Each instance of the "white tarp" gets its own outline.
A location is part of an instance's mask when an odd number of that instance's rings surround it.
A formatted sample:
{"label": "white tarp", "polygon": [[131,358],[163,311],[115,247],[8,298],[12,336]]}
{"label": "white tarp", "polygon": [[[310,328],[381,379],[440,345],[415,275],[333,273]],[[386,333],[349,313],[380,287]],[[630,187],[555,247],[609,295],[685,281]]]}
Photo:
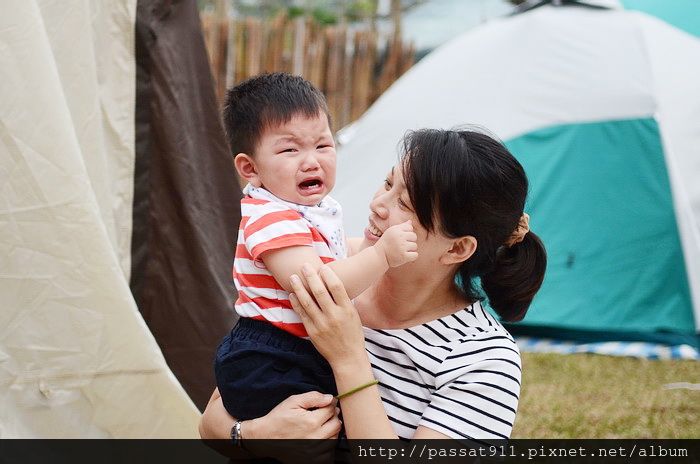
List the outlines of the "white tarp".
{"label": "white tarp", "polygon": [[134,31],[136,0],[13,0],[0,3],[0,257],[0,438],[196,438],[198,411],[167,366],[157,344],[138,311],[128,285],[133,183],[135,78]]}

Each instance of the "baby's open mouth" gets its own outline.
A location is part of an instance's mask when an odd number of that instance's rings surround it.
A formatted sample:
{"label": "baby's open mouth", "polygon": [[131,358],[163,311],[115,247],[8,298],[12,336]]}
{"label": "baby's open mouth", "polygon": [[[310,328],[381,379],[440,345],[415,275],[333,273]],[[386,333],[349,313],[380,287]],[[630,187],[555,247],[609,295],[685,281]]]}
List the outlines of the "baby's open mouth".
{"label": "baby's open mouth", "polygon": [[311,189],[319,187],[323,184],[322,183],[319,179],[311,179],[303,181],[298,185],[302,189]]}

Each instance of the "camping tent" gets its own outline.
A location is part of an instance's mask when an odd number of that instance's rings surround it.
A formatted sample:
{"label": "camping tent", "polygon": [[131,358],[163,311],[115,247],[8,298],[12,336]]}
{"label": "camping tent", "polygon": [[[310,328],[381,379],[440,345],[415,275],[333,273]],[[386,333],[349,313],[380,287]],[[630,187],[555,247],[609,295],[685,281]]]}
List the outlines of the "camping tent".
{"label": "camping tent", "polygon": [[700,3],[695,0],[667,0],[663,1],[653,0],[620,0],[620,2],[626,9],[642,11],[646,13],[661,19],[673,25],[678,28],[696,36],[700,37]]}
{"label": "camping tent", "polygon": [[214,386],[211,363],[216,344],[233,322],[234,288],[229,274],[234,245],[231,239],[240,219],[235,171],[223,137],[195,1],[125,0],[102,2],[88,1],[18,0],[0,3],[0,229],[0,438],[197,438],[198,406],[203,407]]}
{"label": "camping tent", "polygon": [[698,345],[700,317],[700,167],[700,40],[642,12],[574,6],[545,5],[513,16],[494,20],[470,31],[438,48],[401,77],[360,119],[340,132],[338,179],[334,195],[343,204],[348,235],[359,235],[367,220],[369,198],[397,159],[397,144],[406,130],[425,127],[448,128],[464,124],[481,124],[500,137],[524,165],[532,185],[527,207],[533,228],[543,239],[550,258],[544,284],[524,322],[511,328],[516,332],[592,340],[653,340],[666,343]]}

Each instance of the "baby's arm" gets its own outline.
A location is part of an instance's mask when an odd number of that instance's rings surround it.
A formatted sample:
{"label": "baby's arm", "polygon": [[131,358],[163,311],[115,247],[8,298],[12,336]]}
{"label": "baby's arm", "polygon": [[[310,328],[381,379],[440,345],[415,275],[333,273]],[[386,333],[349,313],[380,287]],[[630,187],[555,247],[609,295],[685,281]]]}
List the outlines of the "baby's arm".
{"label": "baby's arm", "polygon": [[346,242],[348,250],[348,257],[353,256],[363,249],[361,246],[363,242],[363,238],[346,238]]}
{"label": "baby's arm", "polygon": [[[391,267],[395,267],[413,261],[417,258],[416,236],[410,221],[388,228],[375,245],[363,249],[348,258],[331,262],[327,265],[335,272],[343,283],[350,298],[356,297],[366,289],[377,279]],[[294,246],[285,248],[267,251],[262,254],[261,258],[278,283],[287,291],[291,291],[289,277],[293,274],[300,275],[302,263],[309,263],[318,271],[323,264],[321,260],[314,251],[312,247],[304,246]]]}
{"label": "baby's arm", "polygon": [[360,250],[355,250],[355,254],[345,259],[332,262],[328,265],[342,281],[347,293],[351,299],[359,295],[391,267],[396,267],[413,261],[418,257],[416,241],[417,238],[410,220],[388,228],[377,242],[373,245]]}

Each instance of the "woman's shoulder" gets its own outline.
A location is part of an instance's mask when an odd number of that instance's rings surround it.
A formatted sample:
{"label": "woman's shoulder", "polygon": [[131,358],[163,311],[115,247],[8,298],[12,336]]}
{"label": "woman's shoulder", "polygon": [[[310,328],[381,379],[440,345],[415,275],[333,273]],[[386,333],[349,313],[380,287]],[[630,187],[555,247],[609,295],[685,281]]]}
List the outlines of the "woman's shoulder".
{"label": "woman's shoulder", "polygon": [[453,320],[460,325],[464,336],[458,337],[450,344],[450,353],[445,356],[435,374],[434,383],[435,387],[430,404],[423,415],[421,424],[455,438],[478,437],[507,439],[511,433],[520,394],[522,371],[520,354],[514,339],[492,315],[479,303],[453,315]]}
{"label": "woman's shoulder", "polygon": [[[492,313],[487,310],[479,301],[458,312],[451,315],[450,320],[452,330],[459,330],[460,336],[454,337],[450,345],[451,351],[449,359],[467,356],[474,358],[483,357],[493,357],[493,353],[499,353],[499,357],[511,359],[519,363],[520,355],[517,345],[513,337],[503,326]],[[440,324],[445,321],[433,321]]]}
{"label": "woman's shoulder", "polygon": [[479,301],[475,302],[464,307],[460,310],[448,315],[421,325],[427,330],[433,332],[439,332],[448,343],[458,345],[470,340],[499,339],[510,340],[508,341],[515,343],[509,332],[505,329],[495,316]]}
{"label": "woman's shoulder", "polygon": [[456,342],[463,343],[467,340],[502,339],[515,343],[513,337],[503,326],[499,321],[480,301],[477,301],[446,317],[431,322],[432,325],[446,327],[460,335],[459,337],[454,337]]}
{"label": "woman's shoulder", "polygon": [[404,346],[408,346],[435,354],[443,359],[459,354],[483,350],[490,350],[500,347],[512,351],[519,356],[516,344],[512,336],[482,304],[477,301],[452,314],[410,328],[385,330],[365,328],[366,339],[371,342],[378,342],[385,346],[400,348]]}

